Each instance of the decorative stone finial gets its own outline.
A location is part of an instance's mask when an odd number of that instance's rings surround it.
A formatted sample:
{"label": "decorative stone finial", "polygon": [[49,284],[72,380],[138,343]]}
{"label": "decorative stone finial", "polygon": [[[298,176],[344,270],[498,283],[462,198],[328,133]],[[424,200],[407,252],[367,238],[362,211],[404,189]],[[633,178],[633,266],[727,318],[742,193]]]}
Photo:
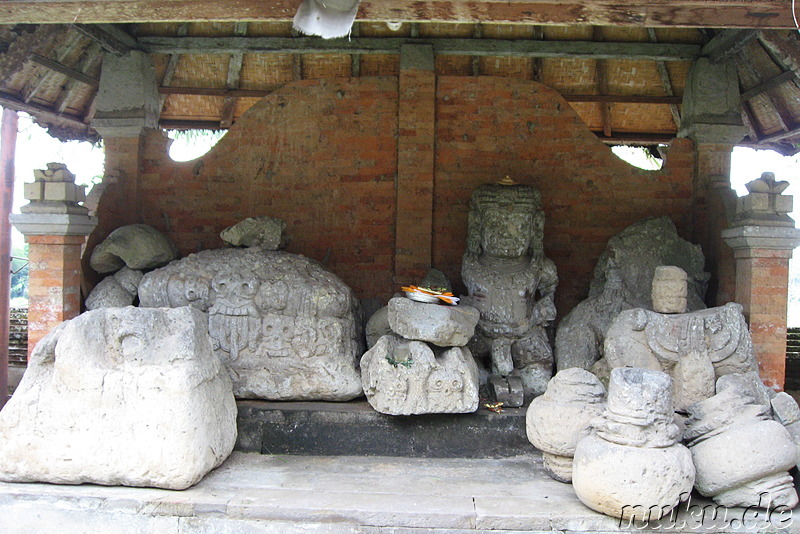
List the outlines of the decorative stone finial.
{"label": "decorative stone finial", "polygon": [[776,181],[774,172],[763,172],[761,177],[746,184],[747,190],[751,193],[759,193],[782,194],[790,185],[788,181]]}
{"label": "decorative stone finial", "polygon": [[498,185],[508,186],[517,185],[517,182],[510,178],[511,177],[507,175],[496,183],[500,184]]}

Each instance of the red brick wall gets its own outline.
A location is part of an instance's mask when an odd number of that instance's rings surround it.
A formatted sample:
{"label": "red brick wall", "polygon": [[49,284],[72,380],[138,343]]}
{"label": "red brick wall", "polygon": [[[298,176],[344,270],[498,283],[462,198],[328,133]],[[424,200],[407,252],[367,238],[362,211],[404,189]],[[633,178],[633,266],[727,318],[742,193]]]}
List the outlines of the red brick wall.
{"label": "red brick wall", "polygon": [[[185,164],[172,162],[165,153],[165,142],[158,132],[149,135],[140,153],[140,173],[134,186],[109,185],[98,209],[103,229],[91,239],[94,243],[122,217],[112,206],[129,205],[122,190],[135,191],[141,202],[137,219],[169,234],[184,254],[223,245],[217,234],[227,226],[249,216],[265,214],[285,219],[292,241],[288,250],[323,261],[361,296],[388,298],[397,288],[394,276],[396,206],[407,205],[408,198],[397,198],[398,147],[406,130],[398,128],[398,77],[303,81],[290,84],[253,106],[205,158]],[[641,218],[652,215],[670,215],[685,238],[690,235],[694,157],[691,141],[674,141],[664,171],[639,171],[619,159],[589,131],[569,105],[555,91],[535,82],[488,77],[430,77],[436,91],[434,152],[433,266],[445,271],[460,288],[460,264],[465,244],[468,200],[474,187],[506,176],[540,188],[546,213],[545,251],[558,265],[560,280],[556,302],[561,316],[586,295],[592,270],[609,237]]]}

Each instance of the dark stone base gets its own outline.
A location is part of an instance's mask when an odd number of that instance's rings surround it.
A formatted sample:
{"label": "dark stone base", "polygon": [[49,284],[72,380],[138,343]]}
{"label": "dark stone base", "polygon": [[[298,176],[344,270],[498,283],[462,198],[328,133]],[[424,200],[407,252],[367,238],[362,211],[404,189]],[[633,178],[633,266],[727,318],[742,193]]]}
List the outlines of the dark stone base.
{"label": "dark stone base", "polygon": [[451,458],[498,458],[527,454],[536,451],[526,438],[525,425],[525,408],[507,408],[501,413],[495,413],[482,408],[474,414],[443,414],[412,416],[392,416],[377,413],[363,400],[340,403],[316,402],[278,402],[239,400],[237,451],[267,454],[324,455],[336,456],[345,455]]}

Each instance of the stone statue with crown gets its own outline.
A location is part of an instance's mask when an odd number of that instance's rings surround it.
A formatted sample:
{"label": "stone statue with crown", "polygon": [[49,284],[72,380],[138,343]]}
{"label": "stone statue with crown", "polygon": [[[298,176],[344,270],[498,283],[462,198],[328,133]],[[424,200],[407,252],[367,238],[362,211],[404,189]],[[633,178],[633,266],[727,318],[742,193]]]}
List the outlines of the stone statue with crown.
{"label": "stone statue with crown", "polygon": [[544,215],[539,191],[533,187],[516,183],[507,178],[498,183],[482,185],[473,192],[468,221],[467,250],[463,258],[462,278],[469,291],[468,303],[480,310],[480,319],[470,347],[477,360],[488,360],[491,366],[489,389],[494,391],[496,398],[507,406],[521,406],[524,393],[538,395],[544,391],[552,374],[553,354],[546,329],[556,318],[554,295],[558,281],[555,264],[543,254]]}

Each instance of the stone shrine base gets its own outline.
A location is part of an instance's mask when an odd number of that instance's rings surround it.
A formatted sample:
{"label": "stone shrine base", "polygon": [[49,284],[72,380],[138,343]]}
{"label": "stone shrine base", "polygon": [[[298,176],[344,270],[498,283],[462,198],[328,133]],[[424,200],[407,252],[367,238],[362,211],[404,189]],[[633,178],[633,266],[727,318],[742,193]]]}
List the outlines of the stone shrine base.
{"label": "stone shrine base", "polygon": [[[554,481],[545,474],[538,453],[502,459],[466,459],[329,456],[289,456],[234,452],[230,458],[197,485],[184,491],[88,485],[75,486],[0,483],[0,532],[7,534],[26,534],[34,532],[139,534],[144,533],[379,533],[383,534],[497,532],[575,532],[600,533],[638,530],[620,527],[617,520],[591,511],[577,500],[571,486]],[[687,515],[684,503],[675,522],[663,521],[659,529],[653,525],[643,530],[670,532],[800,532],[800,509],[790,514],[773,514],[773,525],[763,522],[767,512],[728,509],[726,519],[711,519],[711,508],[707,508],[706,520],[700,523],[702,508],[709,502],[693,498],[692,515]]]}

